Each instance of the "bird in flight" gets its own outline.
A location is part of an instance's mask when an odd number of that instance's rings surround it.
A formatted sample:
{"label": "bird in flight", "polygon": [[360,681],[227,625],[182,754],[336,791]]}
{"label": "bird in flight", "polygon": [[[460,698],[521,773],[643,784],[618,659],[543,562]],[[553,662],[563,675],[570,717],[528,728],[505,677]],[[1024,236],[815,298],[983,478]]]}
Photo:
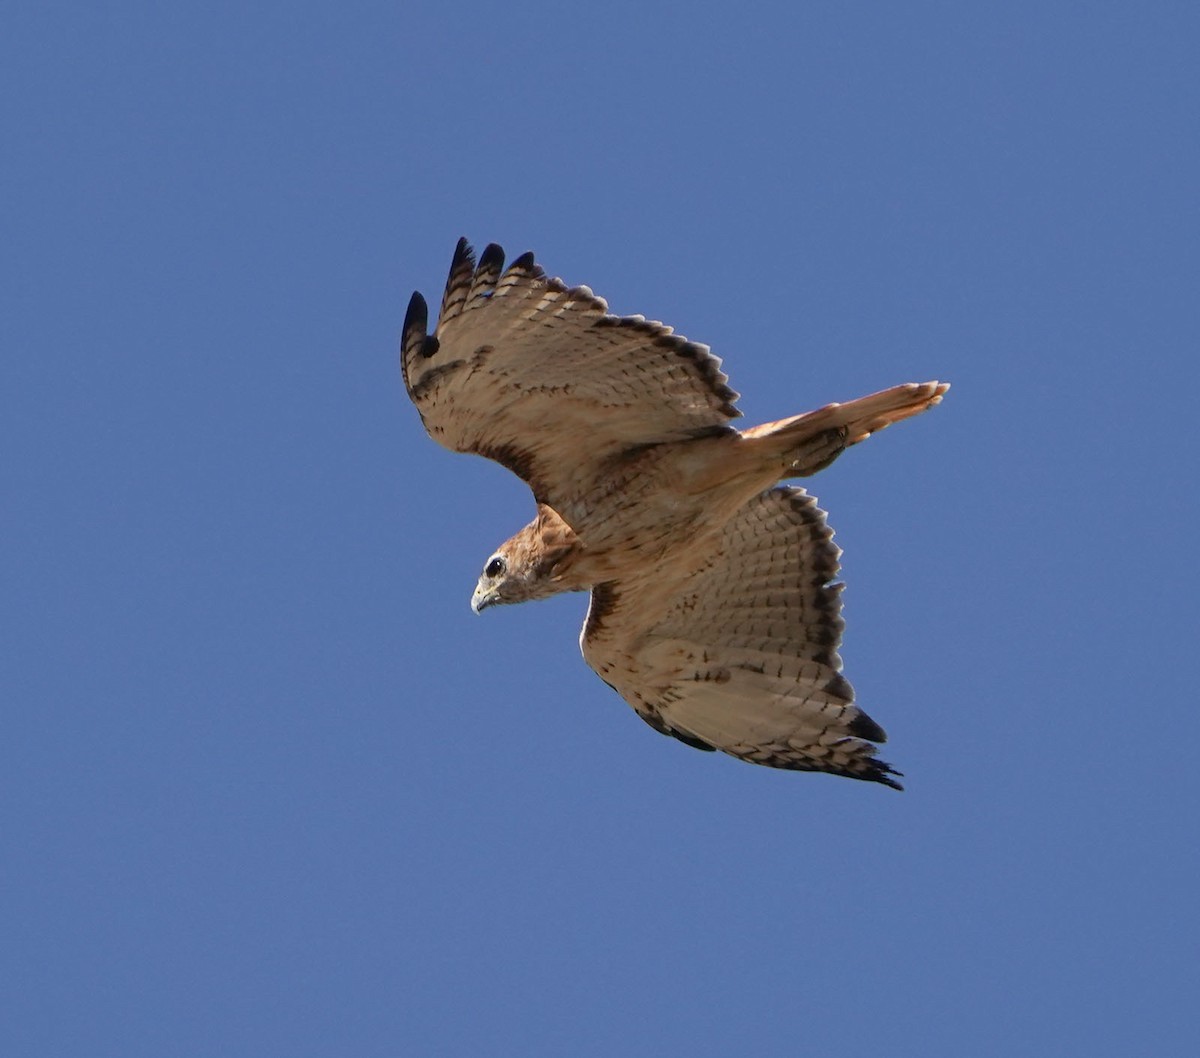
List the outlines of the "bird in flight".
{"label": "bird in flight", "polygon": [[537,516],[487,558],[470,604],[476,610],[579,590],[592,593],[580,641],[585,660],[650,726],[691,746],[779,769],[825,772],[900,788],[897,771],[875,755],[886,733],[855,702],[838,654],[842,633],[838,549],[823,512],[804,489],[779,482],[812,475],[872,433],[937,405],[949,386],[942,382],[908,383],[851,401],[741,431],[734,427],[736,394],[709,349],[641,316],[615,316],[590,289],[547,276],[528,252],[505,268],[504,251],[493,243],[477,258],[464,238],[457,245],[434,331],[428,334],[428,305],[414,292],[402,328],[401,361],[406,388],[430,436],[453,451],[479,454],[507,466],[532,488]]}

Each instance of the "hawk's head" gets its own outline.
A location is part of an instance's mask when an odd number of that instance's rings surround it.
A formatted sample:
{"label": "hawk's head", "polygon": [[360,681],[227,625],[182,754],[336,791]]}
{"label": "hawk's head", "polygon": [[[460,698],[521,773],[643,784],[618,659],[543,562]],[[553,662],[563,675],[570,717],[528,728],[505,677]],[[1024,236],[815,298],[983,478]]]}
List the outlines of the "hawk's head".
{"label": "hawk's head", "polygon": [[537,518],[503,544],[487,560],[472,597],[471,607],[477,613],[492,605],[515,603],[541,598],[582,587],[571,582],[567,575],[571,558],[578,548],[577,536],[555,511],[540,504]]}

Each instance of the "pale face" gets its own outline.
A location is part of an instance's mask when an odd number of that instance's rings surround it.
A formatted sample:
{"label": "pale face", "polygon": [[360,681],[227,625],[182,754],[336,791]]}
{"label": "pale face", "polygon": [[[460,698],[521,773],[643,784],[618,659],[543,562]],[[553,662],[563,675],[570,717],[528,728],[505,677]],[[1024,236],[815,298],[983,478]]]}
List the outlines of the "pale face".
{"label": "pale face", "polygon": [[567,582],[563,575],[575,546],[574,536],[562,531],[560,519],[547,530],[546,515],[539,514],[538,518],[504,543],[487,559],[471,600],[472,609],[477,613],[490,606],[515,603],[547,597],[564,591],[579,590],[584,585]]}
{"label": "pale face", "polygon": [[531,560],[528,548],[513,545],[521,540],[519,536],[504,545],[486,561],[471,600],[472,609],[477,613],[491,606],[517,603],[551,596],[567,589],[553,576],[553,568],[542,562]]}
{"label": "pale face", "polygon": [[472,597],[471,606],[474,612],[478,613],[490,606],[518,600],[506,597],[504,591],[508,577],[508,561],[505,555],[496,552],[487,560]]}

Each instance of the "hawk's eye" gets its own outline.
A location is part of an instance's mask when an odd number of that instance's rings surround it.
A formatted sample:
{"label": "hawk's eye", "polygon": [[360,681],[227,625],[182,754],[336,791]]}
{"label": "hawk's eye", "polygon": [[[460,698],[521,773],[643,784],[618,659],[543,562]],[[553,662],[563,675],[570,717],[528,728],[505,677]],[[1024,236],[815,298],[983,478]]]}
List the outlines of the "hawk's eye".
{"label": "hawk's eye", "polygon": [[504,573],[506,566],[505,560],[497,555],[488,561],[484,571],[485,576],[492,579],[498,577]]}

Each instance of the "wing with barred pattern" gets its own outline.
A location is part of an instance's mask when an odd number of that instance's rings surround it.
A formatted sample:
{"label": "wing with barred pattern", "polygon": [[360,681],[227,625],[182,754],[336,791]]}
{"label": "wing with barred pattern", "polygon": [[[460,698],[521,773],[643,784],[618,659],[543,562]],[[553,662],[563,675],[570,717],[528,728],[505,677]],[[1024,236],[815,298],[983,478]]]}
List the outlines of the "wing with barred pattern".
{"label": "wing with barred pattern", "polygon": [[428,309],[419,292],[412,296],[404,326],[401,357],[406,386],[430,435],[451,450],[480,454],[504,464],[530,484],[538,501],[559,508],[599,476],[605,460],[631,447],[688,439],[731,429],[727,424],[740,413],[732,406],[737,397],[708,348],[672,333],[671,328],[639,316],[617,317],[586,287],[571,287],[545,275],[529,253],[505,268],[502,248],[489,244],[477,263],[465,238],[458,243],[434,333],[427,335]]}
{"label": "wing with barred pattern", "polygon": [[746,505],[723,530],[703,567],[676,579],[662,566],[647,570],[645,578],[603,585],[595,590],[581,641],[586,660],[651,726],[699,748],[713,748],[753,763],[791,770],[822,771],[899,787],[894,769],[873,755],[886,733],[853,703],[853,689],[841,673],[841,584],[834,583],[841,557],[823,512],[803,489],[780,487],[765,492]]}

